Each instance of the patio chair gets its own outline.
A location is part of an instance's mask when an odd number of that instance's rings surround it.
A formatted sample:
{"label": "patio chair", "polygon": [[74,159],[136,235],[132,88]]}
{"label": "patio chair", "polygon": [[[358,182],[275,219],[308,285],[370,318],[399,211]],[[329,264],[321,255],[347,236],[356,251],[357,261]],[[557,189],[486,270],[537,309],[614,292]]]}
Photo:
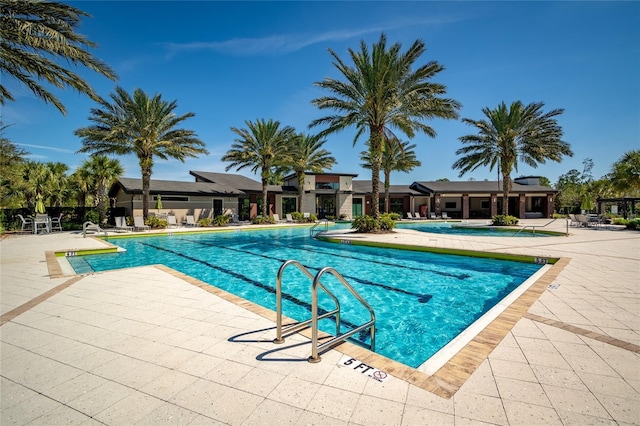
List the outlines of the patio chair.
{"label": "patio chair", "polygon": [[116,231],[120,230],[125,231],[131,231],[135,228],[134,227],[127,225],[125,217],[115,217],[115,227]]}
{"label": "patio chair", "polygon": [[574,216],[576,220],[579,225],[580,226],[584,227],[588,227],[589,225],[589,221],[586,215],[578,214]]}
{"label": "patio chair", "polygon": [[134,226],[133,224],[134,231],[143,230],[151,230],[150,226],[144,224],[144,218],[141,216],[135,216],[134,219]]}
{"label": "patio chair", "polygon": [[415,212],[414,214],[414,218],[418,220],[421,220],[426,219],[426,217],[422,216],[421,216],[419,212]]}
{"label": "patio chair", "polygon": [[277,214],[273,214],[272,216],[274,219],[275,223],[279,223],[280,221],[279,215]]}
{"label": "patio chair", "polygon": [[436,218],[437,220],[437,217],[435,213],[436,212],[430,212],[429,219],[435,220]]}
{"label": "patio chair", "polygon": [[33,220],[30,218],[25,218],[20,214],[17,215],[21,221],[21,232],[26,232],[24,231],[33,232]]}
{"label": "patio chair", "polygon": [[167,215],[166,219],[167,221],[167,225],[169,228],[174,227],[178,227],[177,221],[175,215]]}
{"label": "patio chair", "polygon": [[441,218],[447,220],[445,219],[449,219],[447,212],[442,212],[441,217]]}
{"label": "patio chair", "polygon": [[413,220],[414,218],[412,213],[410,212],[406,212],[407,218],[408,219]]}
{"label": "patio chair", "polygon": [[190,226],[195,227],[197,226],[197,224],[193,215],[187,215],[186,218],[186,226]]}
{"label": "patio chair", "polygon": [[568,225],[573,226],[579,226],[580,224],[580,222],[576,219],[576,215],[574,214],[569,214],[570,224]]}
{"label": "patio chair", "polygon": [[293,223],[294,221],[291,214],[286,214],[286,221],[290,223]]}
{"label": "patio chair", "polygon": [[50,225],[52,232],[56,227],[59,231],[63,231],[61,223],[63,215],[63,213],[59,213],[61,214],[57,217],[54,217],[50,218]]}

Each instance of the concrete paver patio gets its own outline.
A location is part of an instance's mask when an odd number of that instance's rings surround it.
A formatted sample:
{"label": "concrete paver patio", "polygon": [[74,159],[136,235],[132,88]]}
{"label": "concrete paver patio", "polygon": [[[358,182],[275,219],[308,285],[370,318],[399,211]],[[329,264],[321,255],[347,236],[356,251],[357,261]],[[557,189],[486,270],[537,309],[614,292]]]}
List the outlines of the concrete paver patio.
{"label": "concrete paver patio", "polygon": [[[343,355],[338,349],[326,352],[318,365],[305,362],[311,348],[305,335],[289,335],[285,345],[273,345],[274,323],[269,316],[244,301],[210,291],[187,277],[158,265],[79,276],[52,276],[45,253],[101,247],[106,243],[74,233],[10,236],[0,240],[0,314],[0,421],[1,425],[96,424],[120,425],[175,424],[288,424],[411,425],[434,424],[640,424],[640,232],[605,228],[571,228],[569,237],[528,238],[447,236],[406,231],[366,237],[375,241],[564,258],[567,263],[489,354],[483,356],[470,368],[465,380],[446,397],[389,368],[393,376],[383,384],[338,364]],[[521,224],[542,224],[547,221],[526,220]],[[563,231],[562,220],[551,225]]]}

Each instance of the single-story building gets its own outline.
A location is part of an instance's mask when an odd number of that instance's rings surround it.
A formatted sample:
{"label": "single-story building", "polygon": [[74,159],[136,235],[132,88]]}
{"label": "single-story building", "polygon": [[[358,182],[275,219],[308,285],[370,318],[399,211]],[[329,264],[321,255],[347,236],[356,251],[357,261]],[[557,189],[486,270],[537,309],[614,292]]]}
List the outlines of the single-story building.
{"label": "single-story building", "polygon": [[[150,214],[174,214],[180,222],[190,213],[197,218],[212,217],[225,213],[235,215],[241,220],[248,220],[262,213],[262,187],[260,182],[237,174],[190,171],[196,182],[152,180],[150,187]],[[314,213],[320,218],[351,218],[371,213],[372,193],[371,181],[355,180],[357,174],[325,173],[306,173],[301,206],[298,206],[298,192],[296,176],[292,174],[284,178],[284,185],[268,185],[269,213],[282,216],[295,211]],[[390,185],[390,210],[405,217],[406,212],[417,212],[426,217],[433,211],[438,217],[445,211],[449,217],[463,219],[488,218],[501,212],[502,196],[502,181],[418,181],[408,185]],[[540,185],[538,177],[528,176],[514,179],[509,198],[509,213],[519,218],[536,217],[552,217],[556,190]],[[142,215],[142,179],[121,178],[112,187],[109,193],[112,209],[117,209],[117,215]],[[384,183],[380,182],[380,211],[384,211]],[[162,209],[155,208],[159,196],[162,202]]]}

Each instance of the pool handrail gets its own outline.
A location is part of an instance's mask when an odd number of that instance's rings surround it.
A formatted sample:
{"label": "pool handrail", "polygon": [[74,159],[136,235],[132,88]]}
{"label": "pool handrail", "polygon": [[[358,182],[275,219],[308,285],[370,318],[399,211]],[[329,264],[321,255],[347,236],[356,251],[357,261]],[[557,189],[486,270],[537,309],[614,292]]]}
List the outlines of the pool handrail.
{"label": "pool handrail", "polygon": [[[362,297],[344,278],[341,274],[331,267],[325,267],[318,272],[313,280],[312,289],[312,354],[308,359],[309,362],[316,363],[321,361],[319,352],[345,340],[352,335],[362,330],[369,328],[371,336],[371,342],[370,347],[372,351],[375,351],[375,313],[373,309]],[[371,320],[343,334],[336,333],[335,337],[325,342],[321,345],[318,345],[318,320],[322,318],[317,313],[318,303],[317,290],[318,286],[324,289],[320,281],[321,277],[326,273],[330,273],[336,277],[351,294],[369,311]]]}
{"label": "pool handrail", "polygon": [[[310,235],[313,239],[314,235],[315,237],[314,232],[318,226],[322,223],[326,224],[325,225],[325,229],[324,232],[327,232],[328,230],[329,219],[323,218],[316,222],[310,229]],[[317,231],[317,233],[321,232],[323,231]]]}
{"label": "pool handrail", "polygon": [[[526,229],[529,228],[533,229],[533,235],[535,236],[536,227],[537,228],[543,228],[549,225],[557,220],[557,218],[555,218],[543,225],[528,225],[523,227],[513,234],[512,236],[515,236]],[[569,223],[567,220],[566,229],[566,236],[570,235],[569,234]]]}
{"label": "pool handrail", "polygon": [[[286,268],[290,265],[294,265],[311,280],[314,280],[314,276],[310,273],[308,269],[296,260],[286,260],[281,266],[278,271],[276,282],[276,315],[277,335],[273,342],[279,344],[284,342],[283,333],[289,334],[305,328],[308,328],[312,321],[312,319],[287,325],[283,330],[282,319],[282,276]],[[336,319],[336,335],[339,334],[340,326],[340,303],[336,296],[327,289],[321,283],[320,286],[323,291],[334,301],[336,308],[320,316],[321,319],[335,315]]]}
{"label": "pool handrail", "polygon": [[[347,339],[347,338],[369,327],[371,335],[371,350],[375,352],[375,313],[373,309],[362,297],[345,279],[341,274],[331,267],[324,267],[314,277],[305,266],[295,260],[286,260],[279,269],[276,281],[276,313],[277,335],[272,343],[279,344],[284,343],[283,333],[292,333],[310,327],[312,328],[312,354],[307,360],[315,364],[321,360],[319,352]],[[290,265],[294,265],[309,278],[312,280],[312,302],[311,307],[312,315],[311,319],[290,324],[283,328],[282,321],[282,276],[285,269]],[[347,332],[340,334],[340,304],[338,298],[319,281],[324,273],[331,273],[370,313],[370,321]],[[321,345],[318,345],[319,336],[318,321],[333,315],[336,319],[336,332],[334,337]],[[336,308],[331,311],[318,315],[318,288],[322,289],[335,303]]]}

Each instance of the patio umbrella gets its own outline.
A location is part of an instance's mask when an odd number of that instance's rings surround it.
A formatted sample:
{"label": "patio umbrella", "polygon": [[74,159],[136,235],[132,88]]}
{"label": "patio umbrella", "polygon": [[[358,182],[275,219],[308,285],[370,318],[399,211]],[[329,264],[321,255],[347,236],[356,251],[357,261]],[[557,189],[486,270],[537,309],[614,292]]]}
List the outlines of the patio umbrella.
{"label": "patio umbrella", "polygon": [[45,211],[45,207],[42,198],[42,196],[38,196],[37,199],[35,207],[35,213],[38,214],[43,214],[47,211]]}
{"label": "patio umbrella", "polygon": [[162,200],[160,195],[157,196],[156,204],[155,208],[158,210],[162,209]]}

